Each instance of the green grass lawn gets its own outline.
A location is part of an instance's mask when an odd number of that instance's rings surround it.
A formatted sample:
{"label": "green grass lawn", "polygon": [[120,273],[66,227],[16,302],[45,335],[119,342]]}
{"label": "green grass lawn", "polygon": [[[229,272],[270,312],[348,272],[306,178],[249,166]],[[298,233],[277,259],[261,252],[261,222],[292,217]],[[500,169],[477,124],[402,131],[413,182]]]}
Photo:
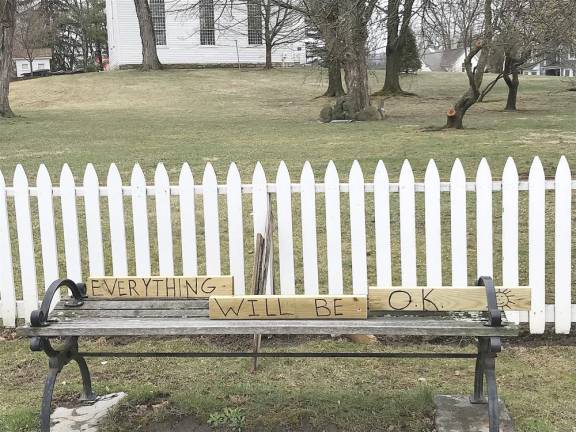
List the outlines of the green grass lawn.
{"label": "green grass lawn", "polygon": [[[424,127],[443,125],[446,110],[467,86],[463,74],[422,74],[404,79],[404,86],[419,97],[387,99],[384,104],[388,117],[383,122],[322,125],[315,120],[326,99],[315,99],[324,89],[318,72],[301,70],[251,71],[216,70],[184,70],[145,74],[133,71],[56,77],[17,82],[12,87],[13,108],[20,118],[0,121],[0,169],[10,185],[15,165],[22,162],[32,183],[39,163],[46,163],[56,183],[61,165],[68,162],[79,181],[86,163],[94,162],[103,183],[109,163],[116,162],[126,183],[134,162],[141,164],[150,182],[157,162],[164,161],[174,184],[182,162],[189,162],[198,181],[207,160],[213,163],[219,179],[224,180],[229,162],[237,162],[244,181],[249,183],[256,160],[262,162],[271,181],[280,160],[285,160],[296,183],[304,160],[310,160],[320,181],[329,159],[334,160],[344,181],[354,158],[360,161],[367,179],[371,179],[378,159],[383,159],[394,182],[404,159],[409,157],[417,178],[423,178],[428,159],[434,158],[445,181],[455,157],[461,158],[469,178],[473,178],[481,157],[487,157],[495,177],[499,177],[507,156],[514,156],[521,176],[527,175],[534,154],[541,156],[547,175],[552,176],[561,153],[571,161],[576,153],[576,94],[563,91],[566,86],[554,77],[522,77],[518,113],[502,113],[505,94],[502,85],[469,113],[464,131],[424,132]],[[247,360],[138,360],[92,359],[97,392],[128,390],[131,399],[109,421],[107,430],[145,430],[146,424],[189,414],[203,423],[226,408],[239,408],[245,417],[246,430],[430,431],[432,393],[469,393],[472,381],[472,361],[366,360],[266,360],[257,376],[249,374]],[[576,422],[576,373],[572,363],[576,352],[572,339],[546,339],[537,344],[529,340],[506,349],[500,360],[499,383],[520,431],[569,431]],[[0,431],[34,431],[46,361],[43,355],[29,353],[26,340],[0,341]],[[149,342],[130,341],[115,348],[128,350],[213,349],[235,348],[239,341],[188,339]],[[368,349],[345,341],[315,339],[290,341],[273,339],[264,343],[271,349]],[[62,377],[57,387],[58,403],[70,401],[80,392],[73,366]],[[347,198],[342,197],[345,285],[350,286],[349,221],[345,215]],[[389,346],[388,350],[453,349],[456,342],[441,345],[406,342]],[[470,269],[475,268],[474,197],[469,195]],[[520,234],[520,273],[523,284],[527,279],[526,224]],[[399,281],[398,214],[393,212],[394,279]],[[495,277],[500,278],[500,211],[495,211]],[[322,217],[318,224],[321,283],[325,284],[325,238]],[[553,225],[548,223],[547,282],[552,289],[553,249]],[[420,281],[424,279],[423,217],[417,222]],[[299,226],[295,217],[297,277],[301,281]],[[373,218],[367,217],[368,251],[373,251]],[[448,240],[443,246],[446,282],[450,281]],[[107,349],[105,340],[88,341],[87,349]],[[382,75],[378,72],[371,76],[374,91],[382,86]],[[553,193],[548,196],[547,215],[553,217]],[[223,271],[227,269],[227,244],[223,237]],[[374,281],[374,257],[371,253],[369,278]],[[521,201],[521,217],[526,220],[526,200]],[[155,253],[155,230],[151,223],[151,245]],[[449,224],[443,224],[443,239],[449,239]],[[249,219],[249,201],[247,196],[244,218]],[[416,204],[421,213],[423,201],[420,195]],[[499,195],[495,194],[495,209],[501,205]],[[177,269],[181,253],[175,247]],[[246,223],[246,245],[251,227]],[[318,198],[319,216],[324,202]],[[78,212],[82,227],[83,211]],[[392,210],[398,207],[393,197]]]}
{"label": "green grass lawn", "polygon": [[[474,364],[472,360],[358,359],[264,359],[258,372],[252,375],[249,360],[193,359],[89,359],[95,390],[100,394],[126,390],[130,397],[106,422],[105,432],[150,431],[153,423],[168,424],[190,415],[199,424],[205,424],[209,417],[228,408],[236,409],[245,416],[245,431],[381,431],[411,432],[432,430],[432,394],[469,394],[472,390]],[[572,346],[564,346],[560,340],[537,343],[527,341],[505,348],[497,364],[500,395],[505,399],[520,432],[571,431],[576,419],[574,391],[576,378],[573,362],[576,351],[572,338]],[[31,353],[25,341],[0,342],[0,431],[35,431],[41,395],[42,383],[47,367],[44,354]],[[450,343],[405,342],[391,341],[373,346],[357,345],[342,339],[288,339],[279,337],[263,341],[265,350],[418,351],[474,351],[468,340],[455,340]],[[194,338],[148,341],[115,341],[99,339],[84,343],[84,350],[243,350],[250,349],[250,338]],[[56,405],[66,405],[75,401],[81,389],[76,365],[72,364],[64,369],[56,388]]]}

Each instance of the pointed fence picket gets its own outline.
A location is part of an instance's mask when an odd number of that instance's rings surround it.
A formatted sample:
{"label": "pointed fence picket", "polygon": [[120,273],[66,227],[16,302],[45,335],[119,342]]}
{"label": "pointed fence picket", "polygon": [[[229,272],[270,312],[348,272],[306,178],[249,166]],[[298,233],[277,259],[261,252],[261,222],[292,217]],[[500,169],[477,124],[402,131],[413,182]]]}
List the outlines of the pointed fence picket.
{"label": "pointed fence picket", "polygon": [[7,197],[7,193],[6,186],[3,174],[0,171],[0,303],[0,316],[4,327],[14,327],[16,323],[17,313],[17,307],[16,296],[13,273],[12,247],[8,214]]}
{"label": "pointed fence picket", "polygon": [[317,237],[316,212],[316,188],[313,170],[309,162],[306,162],[303,169],[300,180],[301,196],[302,246],[304,281],[304,293],[308,295],[314,295],[319,293],[318,268]]}
{"label": "pointed fence picket", "polygon": [[571,207],[572,189],[572,182],[571,173],[566,159],[563,155],[558,165],[555,178],[555,238],[554,242],[555,248],[555,277],[554,281],[555,287],[555,321],[556,333],[569,333],[572,321],[571,304],[571,271],[572,263],[571,258],[572,238],[566,233],[571,233],[572,205]]}
{"label": "pointed fence picket", "polygon": [[324,179],[325,185],[325,206],[326,228],[327,250],[328,290],[329,294],[336,295],[340,295],[344,293],[342,262],[341,216],[340,187],[340,182],[334,162],[330,161],[327,168]]}
{"label": "pointed fence picket", "polygon": [[147,276],[151,275],[150,247],[149,240],[148,213],[146,186],[146,181],[142,170],[139,164],[135,164],[131,174],[132,210],[133,231],[134,237],[135,265],[137,276]]}
{"label": "pointed fence picket", "polygon": [[441,228],[440,177],[435,162],[431,159],[426,170],[424,183],[425,195],[425,224],[426,246],[426,265],[427,285],[433,287],[442,286]]}
{"label": "pointed fence picket", "polygon": [[61,207],[62,211],[62,218],[64,237],[64,245],[66,264],[66,274],[68,278],[77,281],[82,281],[80,241],[78,223],[76,200],[76,190],[74,178],[69,166],[66,163],[63,167],[60,178]]}
{"label": "pointed fence picket", "polygon": [[408,161],[404,161],[400,175],[399,185],[400,207],[400,232],[401,272],[401,280],[402,286],[417,286],[416,236],[415,219],[415,185],[413,172]]}
{"label": "pointed fence picket", "polygon": [[230,273],[234,278],[234,291],[235,295],[241,295],[245,293],[244,251],[243,214],[241,177],[236,164],[232,163],[229,169],[227,179],[227,202],[229,253],[230,269]]}
{"label": "pointed fence picket", "polygon": [[[269,217],[270,208],[271,204],[267,188],[267,180],[262,165],[258,162],[255,169],[252,180],[253,189],[252,196],[252,209],[253,217],[254,239],[254,245],[256,245],[256,239],[258,234],[267,239],[268,229],[268,223],[274,223]],[[273,285],[272,251],[269,256],[266,285],[266,294],[273,294]],[[272,248],[271,243],[266,246]]]}
{"label": "pointed fence picket", "polygon": [[171,201],[170,187],[170,183],[167,171],[161,162],[156,168],[154,181],[155,187],[156,213],[158,250],[159,272],[160,276],[174,276],[172,232]]}
{"label": "pointed fence picket", "polygon": [[179,193],[180,216],[181,238],[182,264],[183,274],[197,274],[198,269],[197,258],[196,218],[195,201],[195,187],[193,175],[188,163],[185,163],[181,170],[179,180]]}
{"label": "pointed fence picket", "polygon": [[529,284],[532,289],[532,300],[530,316],[530,331],[536,334],[543,333],[545,329],[545,214],[545,178],[543,168],[539,158],[537,156],[531,165],[529,176]]}
{"label": "pointed fence picket", "polygon": [[276,177],[277,228],[278,234],[278,255],[280,282],[280,293],[283,295],[295,295],[294,249],[293,232],[292,197],[291,182],[287,166],[284,162],[281,162]]}
{"label": "pointed fence picket", "polygon": [[[519,286],[518,256],[518,175],[516,167],[512,158],[508,158],[503,171],[502,180],[502,284],[506,286]],[[520,318],[519,312],[511,311],[507,313],[507,318],[519,324]]]}
{"label": "pointed fence picket", "polygon": [[[501,180],[493,179],[487,160],[481,160],[474,181],[467,181],[461,161],[455,160],[448,182],[442,182],[434,160],[429,162],[422,182],[417,181],[409,162],[404,161],[397,184],[391,181],[383,161],[377,163],[373,182],[368,182],[358,161],[353,163],[346,183],[342,181],[334,163],[328,163],[322,183],[317,183],[311,165],[306,161],[298,183],[292,183],[287,166],[281,162],[273,183],[269,183],[263,167],[257,163],[250,184],[243,184],[236,164],[229,166],[225,184],[218,184],[213,166],[206,164],[201,184],[196,185],[189,164],[182,165],[177,185],[171,185],[166,168],[160,163],[156,168],[153,184],[148,184],[139,165],[134,165],[128,185],[124,186],[116,164],[110,165],[105,185],[100,185],[95,167],[90,164],[85,168],[82,185],[77,185],[69,166],[64,164],[58,185],[53,185],[46,166],[39,167],[35,186],[31,186],[21,165],[16,168],[12,186],[6,186],[0,172],[0,317],[4,326],[14,326],[18,318],[26,318],[38,306],[40,280],[45,287],[55,278],[65,275],[75,280],[82,280],[82,262],[86,263],[90,275],[126,275],[133,264],[137,275],[151,275],[154,267],[162,275],[207,273],[215,276],[221,273],[221,240],[228,235],[229,272],[235,277],[235,294],[243,294],[252,267],[245,268],[251,256],[245,248],[244,235],[249,210],[243,207],[243,196],[251,194],[254,233],[262,232],[272,210],[276,236],[279,292],[284,294],[324,292],[325,283],[330,294],[365,293],[369,285],[392,286],[393,254],[400,257],[400,280],[403,285],[418,285],[417,270],[425,268],[427,286],[441,286],[442,276],[451,266],[452,286],[468,286],[468,275],[491,275],[495,265],[502,267],[502,279],[495,282],[499,285],[514,286],[519,284],[519,227],[527,224],[520,218],[527,217],[528,235],[528,279],[533,291],[531,313],[507,313],[509,319],[519,322],[529,322],[531,333],[543,333],[547,323],[555,323],[554,331],[568,334],[576,318],[576,305],[572,304],[572,196],[576,186],[567,161],[564,157],[559,161],[554,180],[546,180],[541,162],[535,157],[528,180],[520,179],[513,159],[507,159]],[[450,193],[450,263],[442,261],[442,193]],[[469,269],[467,194],[476,207],[472,223],[476,226],[476,268]],[[554,192],[554,234],[546,243],[546,190]],[[502,257],[494,256],[494,232],[501,215]],[[128,262],[126,229],[133,229],[134,264]],[[156,225],[158,253],[151,257],[149,223]],[[225,195],[227,228],[221,230],[219,195]],[[111,268],[107,268],[104,256],[104,237],[110,235]],[[57,237],[62,233],[65,268],[59,268]],[[177,197],[181,230],[175,230],[172,198]],[[350,220],[350,239],[342,235],[342,215]],[[130,197],[132,218],[124,220],[124,197]],[[102,198],[108,200],[108,224],[104,223],[100,207]],[[293,199],[298,194],[300,201],[300,218],[293,218]],[[198,235],[204,235],[205,256],[197,256]],[[519,211],[520,196],[528,197],[528,216]],[[415,228],[422,212],[425,235],[420,239]],[[154,199],[156,221],[150,222],[148,199]],[[80,227],[77,212],[78,204],[85,210],[85,226]],[[502,210],[493,210],[493,197],[501,192]],[[273,292],[274,269],[270,269],[266,292]],[[295,263],[294,246],[302,249],[303,262]],[[374,218],[374,230],[366,230],[366,214]],[[554,259],[554,268],[546,273],[546,255]],[[174,246],[182,250],[182,263],[175,262]],[[416,207],[416,196],[423,192],[424,208]],[[54,207],[60,200],[62,221],[57,220]],[[326,206],[320,212],[317,206],[317,197],[322,195]],[[400,232],[400,244],[393,243],[391,230]],[[296,246],[294,232],[301,229],[302,243]],[[344,215],[342,199],[349,201],[349,215]],[[418,262],[417,248],[424,251],[425,263]],[[398,194],[398,209],[390,205],[393,194]],[[553,304],[546,304],[546,292],[554,297]],[[15,287],[14,272],[18,270],[20,286]],[[325,228],[325,233],[318,233],[317,219]],[[18,262],[12,263],[13,248],[18,254]],[[391,226],[392,217],[399,220],[399,227]],[[375,264],[375,277],[367,271]],[[87,238],[87,246],[81,245],[81,238]],[[41,253],[41,260],[36,260],[35,253]]]}
{"label": "pointed fence picket", "polygon": [[467,237],[467,219],[466,196],[466,179],[463,167],[459,159],[456,159],[452,168],[450,179],[450,199],[451,229],[451,254],[452,276],[452,286],[457,287],[468,286],[468,264],[467,256],[468,252]]}
{"label": "pointed fence picket", "polygon": [[[45,290],[55,280],[59,277],[58,257],[54,216],[53,201],[53,188],[49,173],[44,165],[41,165],[38,171],[36,184],[37,185],[38,216],[40,231],[40,242],[42,257],[42,264],[44,284]],[[60,293],[56,292],[54,301],[57,302],[60,298]]]}
{"label": "pointed fence picket", "polygon": [[112,164],[108,172],[107,182],[108,194],[108,206],[110,230],[112,260],[113,276],[125,276],[128,274],[127,263],[126,238],[122,182],[119,172],[115,164]]}
{"label": "pointed fence picket", "polygon": [[350,214],[352,265],[352,283],[353,293],[360,295],[367,294],[368,290],[367,269],[366,231],[365,212],[365,197],[364,190],[365,186],[363,174],[358,161],[354,161],[349,176],[349,190]]}
{"label": "pointed fence picket", "polygon": [[218,194],[218,186],[215,172],[211,164],[207,163],[204,173],[202,185],[203,191],[204,225],[206,268],[206,274],[214,276],[221,274],[220,236],[219,225]]}
{"label": "pointed fence picket", "polygon": [[18,242],[19,256],[25,318],[30,317],[31,312],[37,309],[38,301],[38,295],[36,273],[35,256],[30,205],[30,198],[28,181],[22,165],[17,165],[14,176],[14,196],[16,224],[18,236]]}
{"label": "pointed fence picket", "polygon": [[85,171],[84,178],[84,197],[86,228],[87,236],[89,269],[90,275],[97,276],[105,276],[105,271],[103,249],[103,242],[101,221],[99,181],[93,164],[88,164]]}
{"label": "pointed fence picket", "polygon": [[477,267],[476,278],[483,276],[493,276],[493,218],[492,195],[493,191],[492,182],[492,175],[487,161],[484,157],[480,163],[476,177],[476,241]]}
{"label": "pointed fence picket", "polygon": [[376,282],[378,286],[387,287],[392,286],[391,250],[390,231],[390,202],[389,198],[390,190],[389,177],[385,166],[383,162],[379,160],[374,177],[374,204],[375,226],[376,256],[376,270],[377,278]]}

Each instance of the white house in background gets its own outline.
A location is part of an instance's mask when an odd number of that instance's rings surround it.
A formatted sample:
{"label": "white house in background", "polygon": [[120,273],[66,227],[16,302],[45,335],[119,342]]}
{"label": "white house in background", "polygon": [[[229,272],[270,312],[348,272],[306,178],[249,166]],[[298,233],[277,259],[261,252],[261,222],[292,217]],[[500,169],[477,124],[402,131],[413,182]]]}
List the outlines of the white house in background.
{"label": "white house in background", "polygon": [[[249,8],[250,0],[236,2],[232,14],[229,9],[224,14],[218,6],[218,0],[149,0],[157,42],[157,51],[160,61],[167,65],[195,65],[216,66],[241,64],[246,65],[265,64],[265,49],[262,38],[262,17],[258,10],[253,7]],[[106,10],[110,69],[116,69],[126,66],[142,64],[142,52],[139,28],[133,0],[106,0]],[[273,62],[286,65],[305,64],[306,60],[305,43],[304,41],[280,46],[273,51]],[[184,12],[186,5],[201,5],[196,10]],[[253,16],[248,16],[248,9],[255,12]]]}
{"label": "white house in background", "polygon": [[[464,61],[467,53],[464,48],[453,48],[455,49],[432,51],[427,51],[422,57],[422,72],[465,72],[464,65]],[[472,66],[475,67],[478,61],[478,56],[475,56],[472,60]]]}
{"label": "white house in background", "polygon": [[532,66],[528,67],[523,70],[523,74],[528,75],[542,75],[551,76],[572,77],[576,76],[576,50],[572,50],[563,56],[559,55],[553,55],[549,58]]}
{"label": "white house in background", "polygon": [[[50,71],[51,66],[52,53],[50,48],[41,48],[32,50],[32,68],[32,72],[45,71]],[[31,73],[30,66],[29,56],[24,49],[15,49],[13,53],[13,61],[15,65],[16,76],[19,78]]]}

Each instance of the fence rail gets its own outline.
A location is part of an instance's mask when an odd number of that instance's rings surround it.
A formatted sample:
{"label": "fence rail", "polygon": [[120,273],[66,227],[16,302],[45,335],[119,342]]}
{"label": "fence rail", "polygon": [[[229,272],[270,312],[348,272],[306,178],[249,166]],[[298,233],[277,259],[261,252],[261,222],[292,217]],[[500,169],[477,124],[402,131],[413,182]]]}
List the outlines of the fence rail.
{"label": "fence rail", "polygon": [[[114,163],[109,168],[105,186],[101,185],[93,165],[87,165],[81,184],[77,184],[68,165],[63,166],[58,185],[53,185],[46,166],[40,166],[33,186],[21,165],[17,166],[10,187],[0,172],[0,316],[4,326],[14,326],[19,318],[27,319],[37,305],[44,286],[61,275],[81,281],[83,274],[126,276],[130,271],[139,276],[149,276],[153,272],[163,276],[197,273],[200,265],[207,274],[220,275],[224,266],[235,278],[235,293],[244,293],[251,234],[262,230],[271,204],[276,222],[274,262],[277,267],[270,271],[266,290],[284,294],[329,292],[335,294],[346,292],[366,293],[369,285],[391,286],[394,281],[406,286],[439,286],[445,284],[449,273],[452,286],[466,286],[479,275],[492,275],[501,268],[500,284],[514,286],[525,280],[533,288],[532,309],[529,313],[508,312],[510,320],[529,323],[531,333],[543,333],[546,323],[554,323],[555,333],[569,333],[576,316],[576,305],[572,304],[572,196],[576,186],[566,159],[562,156],[553,179],[546,179],[540,159],[534,158],[528,179],[520,179],[513,159],[508,159],[500,179],[495,180],[485,158],[480,162],[474,181],[468,181],[459,159],[454,162],[449,181],[441,181],[434,161],[429,162],[423,181],[416,181],[409,162],[405,160],[397,183],[390,182],[384,162],[377,165],[372,182],[366,182],[358,161],[352,164],[347,183],[341,182],[335,164],[329,163],[322,182],[317,182],[311,165],[306,161],[298,183],[293,183],[285,163],[280,164],[274,181],[269,181],[262,166],[257,163],[250,184],[243,183],[235,163],[230,165],[225,184],[219,184],[213,168],[208,162],[198,183],[187,163],[182,166],[177,184],[172,184],[163,163],[157,166],[152,184],[147,183],[142,169],[136,163],[127,186]],[[494,194],[501,194],[501,205],[495,205]],[[554,200],[546,199],[546,192],[554,192]],[[527,237],[527,251],[523,249],[523,237]],[[449,196],[449,204],[443,203],[442,196]],[[545,266],[553,255],[553,265]],[[527,252],[527,266],[522,264]]]}

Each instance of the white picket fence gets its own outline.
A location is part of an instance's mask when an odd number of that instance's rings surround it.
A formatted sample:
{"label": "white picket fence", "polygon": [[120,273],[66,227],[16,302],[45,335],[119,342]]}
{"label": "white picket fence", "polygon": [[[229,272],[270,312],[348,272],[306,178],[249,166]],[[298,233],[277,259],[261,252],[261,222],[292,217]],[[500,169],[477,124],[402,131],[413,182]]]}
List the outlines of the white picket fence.
{"label": "white picket fence", "polygon": [[[94,167],[90,164],[86,167],[82,185],[76,185],[71,169],[64,164],[58,186],[53,186],[47,169],[42,165],[37,173],[36,186],[31,186],[21,165],[16,167],[12,186],[7,186],[0,172],[0,315],[4,326],[14,326],[17,318],[27,319],[39,302],[39,287],[65,275],[78,282],[84,278],[82,263],[87,261],[88,274],[126,276],[131,268],[139,276],[148,276],[156,267],[160,275],[197,274],[200,264],[208,275],[221,274],[223,253],[227,248],[229,271],[235,278],[235,294],[245,293],[245,281],[251,270],[245,262],[251,243],[245,241],[245,228],[251,224],[254,232],[263,232],[269,205],[273,206],[276,229],[277,250],[273,251],[279,288],[274,289],[282,294],[327,292],[337,294],[344,292],[366,293],[369,285],[391,286],[393,282],[393,254],[399,254],[402,286],[441,286],[447,265],[442,259],[442,245],[450,247],[451,285],[466,286],[479,275],[492,275],[496,264],[502,268],[502,278],[496,283],[511,286],[519,285],[519,225],[521,221],[519,201],[525,193],[528,200],[528,281],[533,290],[531,313],[510,313],[510,318],[519,322],[529,322],[531,333],[543,333],[546,323],[554,323],[555,333],[569,333],[572,322],[576,320],[576,305],[572,304],[571,246],[572,190],[576,188],[566,159],[562,156],[553,180],[546,180],[541,162],[535,157],[527,181],[520,180],[513,159],[507,160],[501,180],[494,180],[486,159],[481,161],[474,181],[468,181],[459,159],[454,162],[449,182],[442,182],[434,161],[429,162],[423,183],[417,183],[408,160],[403,165],[398,183],[391,182],[383,161],[378,163],[372,183],[366,182],[359,162],[354,162],[348,176],[348,183],[341,183],[334,163],[329,163],[322,183],[317,183],[311,165],[306,161],[298,183],[293,183],[285,164],[281,162],[274,182],[269,182],[261,165],[257,163],[250,184],[243,184],[236,164],[231,163],[225,184],[219,184],[213,167],[207,163],[201,183],[196,183],[188,163],[182,166],[177,184],[172,186],[163,163],[156,167],[153,185],[148,185],[139,164],[134,165],[129,185],[124,185],[117,167],[110,165],[105,186],[101,186]],[[502,261],[494,264],[493,196],[501,193]],[[545,248],[545,190],[555,191],[553,251]],[[469,216],[466,202],[475,194],[476,264],[469,262]],[[325,215],[325,246],[326,266],[319,269],[318,211]],[[450,237],[442,238],[442,193],[449,193]],[[343,249],[342,199],[349,199],[349,244]],[[396,228],[391,222],[393,194],[398,194],[399,245],[391,241]],[[416,206],[420,192],[424,194],[424,236],[418,236]],[[417,244],[425,244],[425,280],[418,280]],[[149,225],[155,221],[157,252],[152,255]],[[108,240],[104,235],[109,235],[112,268],[106,268],[104,247]],[[555,256],[555,266],[546,277],[546,253]],[[242,194],[252,194],[252,208],[247,210]],[[301,246],[297,242],[293,225],[301,225]],[[546,282],[555,302],[546,305]],[[133,244],[127,244],[127,229],[133,229]],[[295,265],[295,249],[301,250],[301,264]],[[344,273],[351,272],[351,291],[345,282]],[[319,270],[325,275],[327,287],[320,286]],[[155,214],[149,215],[149,199],[155,202]],[[293,216],[293,204],[298,205],[301,220]],[[82,208],[86,220],[79,223],[77,210]],[[107,200],[108,215],[102,214],[100,206]],[[174,258],[175,247],[181,250],[181,261]],[[59,263],[58,252],[63,249],[65,263]],[[369,271],[369,256],[375,263],[375,271]],[[344,251],[350,251],[351,263],[343,258]],[[275,280],[271,275],[267,285],[270,291]],[[59,204],[61,208],[61,222],[55,211]],[[13,266],[13,254],[18,256],[18,266]],[[228,246],[221,248],[221,240],[227,238]],[[205,245],[205,251],[198,251],[199,242]],[[226,231],[221,230],[222,220],[226,220]],[[41,252],[41,265],[35,258]],[[174,216],[177,206],[179,221]],[[218,201],[222,194],[226,203]],[[301,267],[302,278],[296,274]]]}

